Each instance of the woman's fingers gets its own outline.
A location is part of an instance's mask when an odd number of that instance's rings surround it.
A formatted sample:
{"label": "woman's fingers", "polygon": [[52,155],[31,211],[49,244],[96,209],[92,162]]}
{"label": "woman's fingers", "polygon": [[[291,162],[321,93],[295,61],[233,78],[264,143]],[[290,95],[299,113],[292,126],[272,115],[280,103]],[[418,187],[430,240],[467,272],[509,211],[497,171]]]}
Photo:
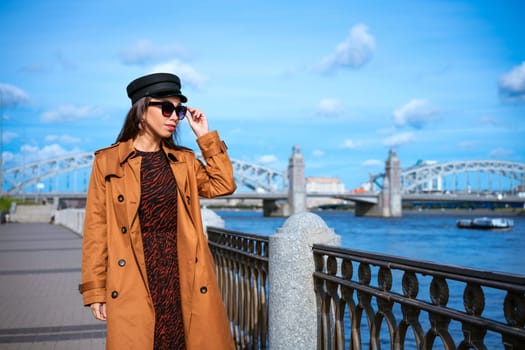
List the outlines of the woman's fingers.
{"label": "woman's fingers", "polygon": [[90,305],[90,306],[93,316],[98,320],[105,321],[107,317],[106,310],[106,304],[104,303],[94,303]]}
{"label": "woman's fingers", "polygon": [[191,115],[187,118],[191,128],[197,137],[199,137],[209,132],[207,119],[204,113],[200,110],[192,107],[188,107],[189,114]]}

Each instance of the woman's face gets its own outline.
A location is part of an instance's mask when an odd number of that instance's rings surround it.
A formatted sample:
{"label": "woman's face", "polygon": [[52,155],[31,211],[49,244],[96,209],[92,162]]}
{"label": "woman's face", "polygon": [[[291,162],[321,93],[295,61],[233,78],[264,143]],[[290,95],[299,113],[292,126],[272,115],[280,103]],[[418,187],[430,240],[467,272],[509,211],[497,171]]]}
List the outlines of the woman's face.
{"label": "woman's face", "polygon": [[[169,112],[181,103],[179,97],[167,97],[165,98],[152,98],[149,103],[143,115],[142,124],[142,129],[145,134],[155,139],[159,139],[171,137],[179,122],[176,111],[174,109],[170,116]],[[167,102],[172,104],[174,106],[163,106],[158,102]]]}

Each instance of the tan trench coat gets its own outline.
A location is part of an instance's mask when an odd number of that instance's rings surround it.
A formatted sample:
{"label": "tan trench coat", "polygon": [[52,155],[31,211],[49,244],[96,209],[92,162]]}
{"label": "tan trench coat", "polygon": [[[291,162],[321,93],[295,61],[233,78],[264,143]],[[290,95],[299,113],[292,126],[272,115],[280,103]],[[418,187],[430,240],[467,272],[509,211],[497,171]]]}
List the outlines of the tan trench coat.
{"label": "tan trench coat", "polygon": [[[107,302],[107,349],[129,350],[136,349],[153,349],[155,315],[147,280],[145,261],[138,212],[140,200],[140,169],[141,157],[135,155],[132,141],[126,141],[96,152],[87,197],[82,256],[82,282],[79,288],[86,306],[95,302]],[[196,159],[194,153],[188,150],[175,150],[163,148],[177,183],[177,237],[182,309],[187,350],[234,349],[230,327],[218,287],[213,259],[203,232],[199,200],[199,195],[206,198],[229,194],[236,190],[231,162],[226,151],[226,146],[219,138],[218,133],[214,131],[196,139],[206,163],[206,167]]]}

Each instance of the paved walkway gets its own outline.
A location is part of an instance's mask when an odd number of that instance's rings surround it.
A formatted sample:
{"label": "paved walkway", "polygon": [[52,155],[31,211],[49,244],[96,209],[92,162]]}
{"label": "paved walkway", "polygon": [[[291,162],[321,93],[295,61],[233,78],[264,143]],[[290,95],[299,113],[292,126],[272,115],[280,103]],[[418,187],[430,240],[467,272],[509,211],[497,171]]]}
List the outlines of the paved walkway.
{"label": "paved walkway", "polygon": [[64,227],[43,223],[0,224],[0,349],[61,349],[68,350],[105,349],[105,324],[93,319],[88,309],[83,307],[81,297],[78,291],[78,284],[80,280],[81,252],[81,237]]}

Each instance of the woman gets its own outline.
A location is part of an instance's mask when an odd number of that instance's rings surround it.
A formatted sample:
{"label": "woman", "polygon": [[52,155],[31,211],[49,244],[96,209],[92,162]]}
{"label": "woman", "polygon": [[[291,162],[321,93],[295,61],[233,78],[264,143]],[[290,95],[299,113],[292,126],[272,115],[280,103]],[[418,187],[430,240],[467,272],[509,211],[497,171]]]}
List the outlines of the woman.
{"label": "woman", "polygon": [[[198,109],[182,106],[188,100],[180,91],[180,80],[175,74],[157,73],[134,79],[126,89],[132,103],[116,144],[96,152],[88,191],[83,234],[82,283],[79,287],[84,305],[89,306],[95,318],[107,322],[107,349],[234,349],[230,328],[217,284],[214,264],[203,230],[198,196],[209,198],[232,193],[236,189],[231,162],[225,148],[216,131],[209,132],[206,116]],[[185,117],[194,133],[206,164],[199,162],[191,150],[176,145],[174,141],[176,128]]]}

